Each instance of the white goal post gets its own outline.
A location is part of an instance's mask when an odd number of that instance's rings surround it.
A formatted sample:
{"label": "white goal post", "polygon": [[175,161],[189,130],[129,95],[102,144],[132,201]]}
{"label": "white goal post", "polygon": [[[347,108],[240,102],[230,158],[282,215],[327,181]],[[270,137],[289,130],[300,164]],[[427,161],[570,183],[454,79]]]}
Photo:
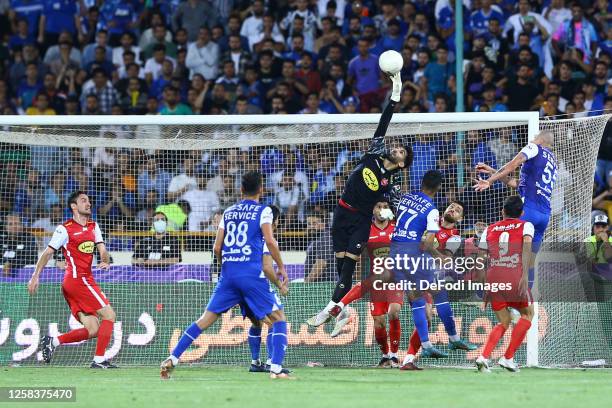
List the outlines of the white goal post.
{"label": "white goal post", "polygon": [[[380,114],[355,114],[333,115],[315,114],[311,115],[199,115],[171,116],[152,115],[132,116],[0,116],[0,143],[12,146],[51,146],[71,148],[90,148],[111,147],[129,150],[138,149],[165,152],[196,150],[209,151],[273,147],[295,145],[308,146],[320,153],[333,153],[335,158],[346,144],[371,138],[380,118]],[[500,132],[506,132],[516,144],[515,155],[521,147],[517,143],[532,140],[540,129],[549,129],[561,134],[559,146],[564,152],[561,156],[571,177],[580,170],[591,174],[580,175],[582,180],[592,180],[598,143],[608,116],[559,121],[542,121],[536,111],[532,112],[464,113],[394,113],[387,135],[389,143],[405,140],[417,140],[422,134],[429,137],[424,143],[435,141],[437,152],[456,156],[447,166],[464,169],[464,138],[468,135],[476,135],[484,141]],[[570,216],[578,220],[576,226],[568,228],[563,217],[548,226],[551,231],[570,230],[575,239],[585,239],[588,232],[590,208],[582,208],[590,202],[590,196],[584,196],[589,186],[572,183],[564,188],[565,206],[573,208]],[[548,366],[552,364],[548,356],[542,361],[542,329],[539,325],[539,306],[536,302],[533,323],[527,337],[527,348],[523,358],[528,366]],[[308,295],[295,302],[309,312],[321,306],[326,293],[319,295]],[[295,362],[310,358],[309,352],[321,352],[321,346],[333,344],[322,340],[314,345],[297,339],[292,344],[306,344]],[[355,329],[354,337],[343,344],[342,335],[338,345],[355,344],[372,340]],[[346,364],[361,364],[369,354],[356,354]],[[484,208],[489,203],[474,195],[474,208]],[[416,156],[413,165],[416,169],[430,167],[435,164],[421,162]],[[133,353],[134,364],[146,364],[144,354]],[[493,193],[497,201],[490,201],[493,206],[507,192],[501,190]],[[582,161],[578,167],[569,163],[572,154]],[[570,355],[564,365],[574,365],[578,357]],[[234,350],[225,345],[219,347],[222,353],[230,353]],[[342,363],[340,357],[332,357],[331,364]],[[464,365],[466,361],[452,360],[451,365]],[[303,254],[295,254],[296,264],[303,258]],[[114,303],[133,300],[126,298],[114,299]],[[105,136],[109,131],[103,129],[112,129],[113,139]],[[405,309],[402,319],[411,319]],[[76,357],[66,360],[67,364],[75,363]],[[476,212],[470,220],[481,219]],[[405,180],[403,188],[409,188],[409,180]],[[45,321],[54,321],[54,317],[47,316]],[[498,214],[500,208],[488,209]],[[287,229],[292,234],[298,230]],[[466,224],[464,231],[472,227]],[[0,184],[0,195],[4,187]]]}

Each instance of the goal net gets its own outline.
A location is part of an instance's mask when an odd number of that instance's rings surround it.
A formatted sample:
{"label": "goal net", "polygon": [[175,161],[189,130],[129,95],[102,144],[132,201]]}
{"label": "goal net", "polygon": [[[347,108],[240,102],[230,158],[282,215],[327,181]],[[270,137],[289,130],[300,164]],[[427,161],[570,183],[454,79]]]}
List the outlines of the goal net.
{"label": "goal net", "polygon": [[[26,286],[39,253],[44,250],[56,226],[71,217],[65,201],[71,191],[86,190],[93,202],[93,211],[113,260],[109,272],[93,268],[95,278],[118,314],[107,356],[119,365],[157,365],[172,349],[184,329],[202,313],[214,287],[218,272],[211,265],[211,250],[220,211],[239,200],[240,174],[257,168],[265,175],[264,203],[277,205],[282,213],[277,235],[291,281],[290,294],[283,299],[290,333],[286,364],[296,366],[311,363],[338,366],[372,366],[380,358],[367,301],[351,304],[352,320],[339,337],[330,338],[333,322],[315,329],[304,323],[329,301],[337,277],[329,232],[332,212],[344,187],[345,179],[367,146],[377,125],[378,115],[304,115],[279,117],[105,117],[43,118],[3,117],[0,133],[0,195],[3,265],[0,276],[0,364],[42,364],[37,342],[47,333],[54,335],[79,327],[60,293],[66,260],[58,253],[44,270],[37,295],[29,296]],[[591,199],[597,148],[609,115],[582,119],[539,122],[539,128],[553,130],[560,173],[553,194],[553,214],[538,261],[538,313],[527,343],[517,354],[518,362],[544,366],[574,366],[591,359],[612,359],[612,304],[609,299],[610,286],[584,272],[587,264],[582,243],[590,234]],[[441,211],[452,198],[466,202],[466,214],[459,227],[467,250],[482,226],[499,219],[503,199],[514,192],[499,184],[484,193],[473,192],[474,165],[481,160],[496,168],[508,161],[538,132],[537,112],[497,114],[396,114],[387,133],[386,144],[412,144],[415,156],[413,166],[401,176],[402,191],[418,189],[422,175],[432,168],[444,172],[444,186],[434,201]],[[247,339],[249,324],[235,307],[203,334],[183,356],[184,363],[233,364],[250,361]],[[460,336],[481,347],[495,322],[493,314],[474,296],[451,295]],[[58,347],[52,364],[83,365],[92,359],[96,340]],[[467,353],[455,352],[440,362],[422,360],[422,365],[471,366],[479,351]],[[413,325],[407,302],[401,311],[402,335],[399,355],[403,357]],[[434,313],[430,341],[447,351],[448,336]],[[156,240],[152,220],[156,211],[163,211],[168,219],[163,246]],[[369,272],[365,258],[359,265],[355,282]],[[500,356],[509,340],[509,332],[492,356]],[[261,357],[266,358],[264,327]]]}

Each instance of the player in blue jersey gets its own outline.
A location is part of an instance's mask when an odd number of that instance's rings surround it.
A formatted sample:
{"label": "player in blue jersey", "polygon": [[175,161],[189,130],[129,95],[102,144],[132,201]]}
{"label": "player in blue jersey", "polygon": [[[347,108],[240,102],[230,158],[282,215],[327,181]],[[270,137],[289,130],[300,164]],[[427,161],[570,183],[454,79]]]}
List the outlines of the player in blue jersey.
{"label": "player in blue jersey", "polygon": [[203,315],[186,329],[169,357],[162,362],[160,375],[164,379],[169,378],[172,371],[178,364],[180,356],[202,332],[216,322],[220,315],[236,305],[244,302],[257,320],[264,322],[271,321],[273,328],[273,356],[270,370],[272,378],[290,378],[281,370],[287,343],[287,327],[282,305],[277,295],[272,291],[263,271],[264,241],[272,258],[276,263],[284,285],[288,280],[277,242],[274,237],[272,228],[273,216],[270,208],[258,202],[263,190],[262,174],[254,170],[243,174],[241,191],[243,198],[240,202],[226,209],[219,224],[213,250],[221,265],[221,276]]}
{"label": "player in blue jersey", "polygon": [[[457,333],[453,314],[449,301],[447,290],[431,290],[430,285],[436,281],[436,268],[432,258],[446,258],[435,246],[435,237],[440,228],[439,223],[439,213],[432,200],[435,195],[440,189],[443,178],[441,173],[436,170],[430,170],[423,176],[420,191],[406,194],[401,198],[398,207],[398,216],[392,239],[389,258],[396,260],[394,271],[396,280],[408,281],[412,285],[409,296],[414,323],[422,343],[422,357],[445,358],[447,354],[435,348],[429,340],[429,334],[426,310],[426,301],[422,293],[429,292],[432,296],[439,317],[442,321],[449,336],[451,349],[474,350],[474,346],[460,339]],[[411,362],[405,360],[404,365]]]}
{"label": "player in blue jersey", "polygon": [[[541,245],[545,231],[548,225],[551,213],[551,197],[557,176],[557,160],[551,149],[554,142],[554,136],[552,132],[546,130],[541,132],[529,143],[509,162],[497,171],[486,164],[480,162],[476,167],[477,171],[491,174],[490,178],[484,179],[480,178],[474,187],[475,191],[484,191],[497,181],[500,181],[512,188],[516,188],[524,203],[524,213],[520,220],[529,221],[534,227],[534,235],[532,243],[532,253],[529,271],[529,287],[533,287],[535,257]],[[513,171],[521,165],[519,179],[513,178]]]}
{"label": "player in blue jersey", "polygon": [[[273,347],[273,328],[269,320],[266,322],[268,327],[267,340],[266,344],[268,357],[266,363],[262,364],[259,358],[261,346],[261,339],[262,325],[261,321],[256,318],[246,302],[241,302],[240,306],[243,317],[247,318],[251,321],[252,325],[248,333],[248,343],[252,358],[249,372],[269,372],[272,363]],[[288,292],[287,281],[283,282],[282,277],[278,276],[274,270],[272,257],[268,249],[266,244],[264,244],[263,269],[264,274],[269,281],[277,287],[281,295],[285,296]],[[278,226],[280,214],[280,209],[274,205],[270,206],[273,218],[272,228],[275,233]],[[289,370],[283,368],[284,372],[289,373]],[[273,291],[272,286],[269,290]]]}

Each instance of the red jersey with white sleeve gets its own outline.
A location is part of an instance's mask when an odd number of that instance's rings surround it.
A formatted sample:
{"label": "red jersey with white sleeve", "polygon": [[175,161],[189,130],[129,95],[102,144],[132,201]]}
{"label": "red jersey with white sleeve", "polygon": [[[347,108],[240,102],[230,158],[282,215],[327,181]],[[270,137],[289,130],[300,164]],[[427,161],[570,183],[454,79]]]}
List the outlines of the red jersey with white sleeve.
{"label": "red jersey with white sleeve", "polygon": [[[395,227],[395,223],[389,222],[385,228],[381,229],[373,222],[371,225],[369,237],[367,244],[367,248],[370,264],[370,273],[373,273],[374,261],[375,258],[385,258],[389,256],[390,250],[391,237]],[[389,304],[394,303],[403,304],[403,291],[399,290],[371,290],[371,316],[378,316],[386,314],[388,310]]]}
{"label": "red jersey with white sleeve", "polygon": [[93,314],[98,310],[108,305],[109,301],[94,280],[92,272],[92,265],[94,253],[97,244],[104,242],[99,225],[93,221],[89,221],[84,225],[80,224],[72,219],[57,227],[48,246],[57,251],[61,249],[66,260],[66,271],[62,285],[63,294],[74,316],[78,319],[78,312]]}
{"label": "red jersey with white sleeve", "polygon": [[491,303],[493,310],[500,310],[507,307],[513,307],[518,309],[527,307],[532,300],[529,290],[526,296],[519,293],[518,288],[523,272],[522,254],[523,246],[523,240],[525,236],[534,236],[534,226],[530,222],[509,218],[490,225],[482,234],[478,247],[489,251],[489,267],[487,271],[486,280],[488,284],[501,284],[512,285],[504,290],[489,291],[486,296]]}

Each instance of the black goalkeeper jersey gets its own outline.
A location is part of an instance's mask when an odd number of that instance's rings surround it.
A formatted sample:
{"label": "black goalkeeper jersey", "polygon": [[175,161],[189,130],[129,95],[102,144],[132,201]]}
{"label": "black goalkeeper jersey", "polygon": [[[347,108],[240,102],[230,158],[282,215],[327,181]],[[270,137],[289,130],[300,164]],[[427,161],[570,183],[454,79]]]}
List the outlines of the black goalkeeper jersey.
{"label": "black goalkeeper jersey", "polygon": [[379,123],[368,150],[362,157],[348,178],[341,199],[341,205],[345,204],[365,215],[371,216],[375,205],[382,197],[387,198],[395,209],[401,196],[399,182],[397,174],[401,169],[388,170],[383,166],[385,150],[384,137],[393,114],[396,102],[390,100],[382,114]]}

